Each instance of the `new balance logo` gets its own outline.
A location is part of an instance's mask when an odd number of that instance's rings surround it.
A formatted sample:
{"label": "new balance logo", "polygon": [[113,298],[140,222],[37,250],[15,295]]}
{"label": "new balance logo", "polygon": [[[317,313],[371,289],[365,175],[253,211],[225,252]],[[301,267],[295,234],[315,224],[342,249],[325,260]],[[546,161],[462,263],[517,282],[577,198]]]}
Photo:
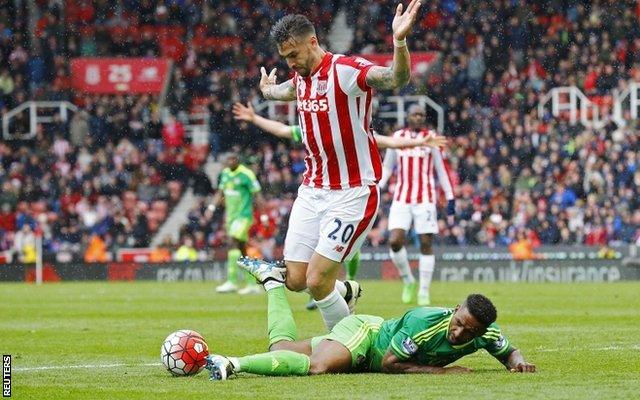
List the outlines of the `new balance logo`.
{"label": "new balance logo", "polygon": [[344,250],[344,246],[340,245],[336,245],[334,248],[334,251],[339,252],[345,251]]}

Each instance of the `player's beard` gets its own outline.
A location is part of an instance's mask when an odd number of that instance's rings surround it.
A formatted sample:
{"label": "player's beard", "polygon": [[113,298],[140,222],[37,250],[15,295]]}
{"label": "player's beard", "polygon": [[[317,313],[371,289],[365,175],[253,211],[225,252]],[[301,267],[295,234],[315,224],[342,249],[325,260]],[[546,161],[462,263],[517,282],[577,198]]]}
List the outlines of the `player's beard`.
{"label": "player's beard", "polygon": [[310,75],[310,71],[308,68],[304,67],[300,67],[294,70],[299,74],[297,75],[299,75],[303,77],[307,77]]}

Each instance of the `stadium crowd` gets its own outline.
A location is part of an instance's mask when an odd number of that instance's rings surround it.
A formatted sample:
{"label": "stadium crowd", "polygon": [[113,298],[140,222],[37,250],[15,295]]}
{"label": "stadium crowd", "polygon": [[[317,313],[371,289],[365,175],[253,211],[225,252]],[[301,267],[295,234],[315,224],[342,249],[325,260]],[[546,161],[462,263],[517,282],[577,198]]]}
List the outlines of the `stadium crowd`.
{"label": "stadium crowd", "polygon": [[[332,19],[343,2],[337,1],[248,1],[125,1],[112,4],[103,1],[71,0],[60,2],[38,2],[34,41],[30,35],[28,3],[3,0],[0,7],[0,108],[3,113],[28,99],[71,100],[82,109],[67,123],[61,120],[41,126],[34,141],[0,141],[0,251],[14,248],[40,229],[51,252],[66,247],[84,251],[96,236],[111,250],[128,246],[145,246],[188,183],[197,186],[198,201],[191,211],[181,239],[202,252],[224,242],[219,214],[208,214],[207,181],[180,125],[173,117],[162,123],[156,96],[109,96],[79,95],[70,90],[69,59],[81,56],[160,56],[174,59],[176,65],[167,103],[173,115],[204,107],[209,111],[212,153],[233,150],[256,170],[268,201],[266,210],[258,210],[254,230],[263,242],[281,244],[288,214],[304,165],[302,148],[267,137],[248,125],[234,122],[229,109],[234,101],[259,101],[256,82],[259,66],[279,66],[279,81],[287,78],[287,70],[267,38],[270,24],[285,13],[302,11],[315,22],[321,41],[331,50],[326,38]],[[601,245],[640,241],[640,147],[635,120],[623,129],[610,122],[602,129],[588,129],[548,115],[539,119],[536,108],[541,96],[553,87],[575,85],[601,107],[602,115],[610,115],[612,91],[640,78],[640,11],[635,1],[596,1],[570,0],[473,2],[468,0],[441,0],[425,5],[420,22],[410,40],[410,50],[438,52],[438,58],[427,71],[416,73],[401,94],[426,94],[445,107],[445,134],[453,139],[448,154],[457,185],[457,220],[453,227],[440,220],[439,244],[506,246],[517,242]],[[350,53],[389,52],[391,48],[390,23],[396,1],[377,0],[346,6],[348,25],[354,29]],[[386,242],[386,217],[392,196],[387,192],[369,242],[376,246]],[[374,111],[374,127],[387,135],[397,127],[376,117]],[[26,131],[28,122],[24,116],[13,121],[13,130]]]}

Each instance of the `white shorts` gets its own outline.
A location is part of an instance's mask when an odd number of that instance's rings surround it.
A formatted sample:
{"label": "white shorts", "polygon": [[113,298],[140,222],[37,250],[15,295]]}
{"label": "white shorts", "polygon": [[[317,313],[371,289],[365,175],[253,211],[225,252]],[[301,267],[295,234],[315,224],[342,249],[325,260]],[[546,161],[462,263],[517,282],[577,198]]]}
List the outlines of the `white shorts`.
{"label": "white shorts", "polygon": [[377,186],[365,186],[340,190],[333,190],[307,187],[303,185],[299,188],[297,197],[293,205],[289,220],[289,224],[284,246],[284,257],[286,261],[309,262],[314,251],[323,256],[337,262],[341,262],[359,250],[367,235],[373,226],[379,205],[379,190]]}
{"label": "white shorts", "polygon": [[388,222],[388,230],[401,229],[405,231],[409,230],[413,221],[415,234],[437,234],[439,230],[438,228],[436,207],[434,203],[407,204],[394,201],[391,205]]}

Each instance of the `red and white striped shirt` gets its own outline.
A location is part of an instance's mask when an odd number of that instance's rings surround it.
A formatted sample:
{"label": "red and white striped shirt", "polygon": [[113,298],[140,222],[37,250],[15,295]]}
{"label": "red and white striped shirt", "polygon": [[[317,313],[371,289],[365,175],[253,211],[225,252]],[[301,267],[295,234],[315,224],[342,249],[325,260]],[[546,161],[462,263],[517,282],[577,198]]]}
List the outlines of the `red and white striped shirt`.
{"label": "red and white striped shirt", "polygon": [[[440,186],[443,190],[448,201],[454,199],[453,185],[449,172],[449,168],[442,150],[429,147],[416,147],[405,149],[388,149],[385,158],[384,168],[385,172],[393,170],[394,166],[398,165],[396,173],[396,184],[394,194],[394,201],[408,204],[437,203],[434,174],[435,168]],[[392,133],[394,138],[406,137],[417,138],[436,134],[436,132],[428,130],[422,130],[418,132],[405,128]]]}
{"label": "red and white striped shirt", "polygon": [[372,89],[366,82],[366,73],[373,64],[361,58],[334,54],[327,52],[318,67],[307,77],[302,77],[296,73],[292,79],[297,92],[297,106],[302,134],[302,140],[307,150],[307,154],[305,158],[306,170],[303,176],[303,185],[328,189],[343,189],[375,184],[379,181],[382,171],[381,161],[376,141],[369,129],[371,114]]}

